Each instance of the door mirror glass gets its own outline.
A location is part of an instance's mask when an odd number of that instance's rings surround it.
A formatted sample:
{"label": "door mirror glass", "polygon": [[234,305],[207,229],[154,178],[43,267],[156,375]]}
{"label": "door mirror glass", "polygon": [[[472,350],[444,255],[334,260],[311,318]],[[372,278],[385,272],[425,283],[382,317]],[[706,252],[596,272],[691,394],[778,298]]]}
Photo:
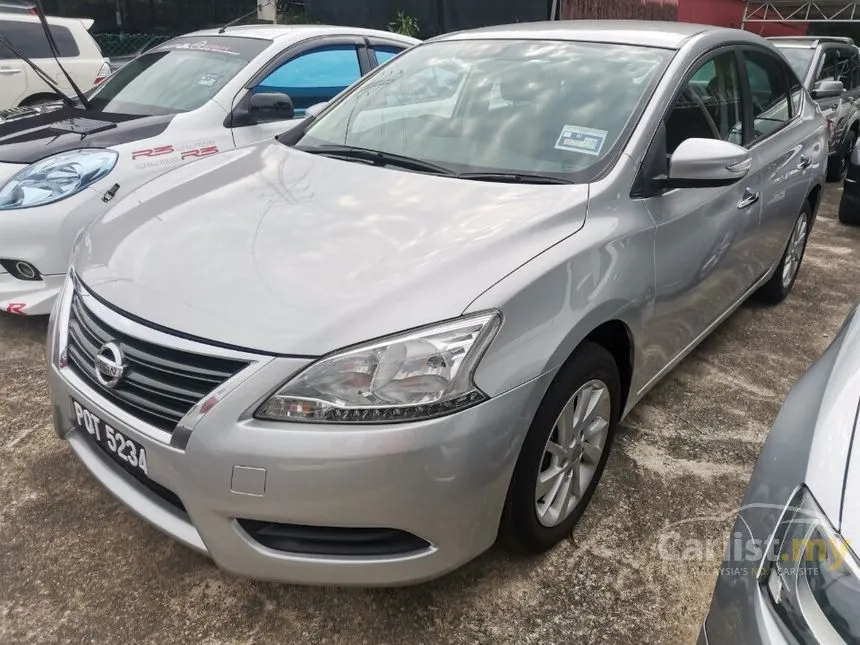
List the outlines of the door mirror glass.
{"label": "door mirror glass", "polygon": [[320,113],[327,106],[328,102],[319,102],[308,107],[305,112],[305,116],[310,117],[314,117]]}
{"label": "door mirror glass", "polygon": [[817,82],[812,92],[813,98],[818,99],[831,98],[840,97],[844,91],[844,86],[842,82],[837,80],[826,80]]}
{"label": "door mirror glass", "polygon": [[294,108],[291,98],[286,94],[278,92],[265,92],[255,94],[251,97],[248,110],[251,118],[255,123],[260,123],[276,121],[289,120],[294,117]]}
{"label": "door mirror glass", "polygon": [[671,156],[669,163],[669,175],[666,187],[670,189],[679,188],[701,188],[727,186],[735,183],[747,175],[752,165],[751,155],[747,149],[732,143],[720,140],[691,138],[682,142]]}

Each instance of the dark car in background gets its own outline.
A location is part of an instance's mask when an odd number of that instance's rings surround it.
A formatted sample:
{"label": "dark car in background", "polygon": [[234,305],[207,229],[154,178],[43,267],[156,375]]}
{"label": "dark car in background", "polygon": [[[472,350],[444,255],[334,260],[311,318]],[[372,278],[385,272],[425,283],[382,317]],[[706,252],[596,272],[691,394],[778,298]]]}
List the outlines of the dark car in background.
{"label": "dark car in background", "polygon": [[[822,109],[830,127],[830,152],[828,164],[828,181],[839,181],[845,176],[850,158],[860,132],[860,53],[851,38],[812,36],[808,37],[782,37],[769,39],[783,54],[806,88]],[[823,92],[824,84],[830,84],[836,80],[843,84],[844,91],[841,97],[833,97],[830,92]]]}

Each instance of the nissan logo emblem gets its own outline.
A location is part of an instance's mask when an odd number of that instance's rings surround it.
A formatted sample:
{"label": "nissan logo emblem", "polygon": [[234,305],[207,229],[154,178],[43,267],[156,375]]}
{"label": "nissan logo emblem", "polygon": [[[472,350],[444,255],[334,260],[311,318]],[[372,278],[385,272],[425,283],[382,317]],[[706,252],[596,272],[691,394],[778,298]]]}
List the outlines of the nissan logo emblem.
{"label": "nissan logo emblem", "polygon": [[107,388],[112,388],[116,386],[122,378],[125,372],[126,366],[124,360],[124,356],[120,347],[114,342],[108,342],[101,346],[95,357],[95,369],[97,381]]}

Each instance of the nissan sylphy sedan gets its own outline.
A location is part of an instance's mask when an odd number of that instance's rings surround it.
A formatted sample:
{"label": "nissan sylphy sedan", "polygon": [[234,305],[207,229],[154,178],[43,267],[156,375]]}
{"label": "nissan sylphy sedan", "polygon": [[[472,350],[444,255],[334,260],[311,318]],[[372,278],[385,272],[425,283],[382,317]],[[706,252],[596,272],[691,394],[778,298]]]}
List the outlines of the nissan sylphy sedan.
{"label": "nissan sylphy sedan", "polygon": [[821,195],[827,157],[827,124],[781,55],[763,39],[745,32],[684,24],[621,22],[553,23],[490,28],[445,36],[407,50],[278,139],[218,154],[165,174],[123,198],[80,238],[50,328],[50,374],[56,430],[96,479],[147,521],[236,574],[301,583],[380,585],[414,583],[444,574],[486,550],[500,537],[517,550],[544,551],[568,535],[585,511],[604,470],[619,420],[677,363],[752,294],[774,304],[786,297],[795,282]]}

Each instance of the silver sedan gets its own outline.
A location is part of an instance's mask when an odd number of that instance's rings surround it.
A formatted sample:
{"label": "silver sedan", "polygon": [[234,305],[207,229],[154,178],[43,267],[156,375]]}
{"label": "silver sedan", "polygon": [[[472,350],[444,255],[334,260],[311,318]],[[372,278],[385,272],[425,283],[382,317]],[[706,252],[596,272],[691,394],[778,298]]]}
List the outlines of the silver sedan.
{"label": "silver sedan", "polygon": [[596,490],[619,422],[653,385],[752,294],[772,304],[785,298],[794,284],[819,203],[827,156],[827,124],[782,57],[769,43],[749,33],[684,24],[575,22],[498,27],[440,37],[393,59],[279,139],[219,154],[166,174],[123,199],[82,235],[50,329],[50,374],[56,430],[101,483],[158,528],[236,574],[301,583],[383,585],[420,582],[457,568],[501,539],[523,552],[545,551],[569,534]]}

